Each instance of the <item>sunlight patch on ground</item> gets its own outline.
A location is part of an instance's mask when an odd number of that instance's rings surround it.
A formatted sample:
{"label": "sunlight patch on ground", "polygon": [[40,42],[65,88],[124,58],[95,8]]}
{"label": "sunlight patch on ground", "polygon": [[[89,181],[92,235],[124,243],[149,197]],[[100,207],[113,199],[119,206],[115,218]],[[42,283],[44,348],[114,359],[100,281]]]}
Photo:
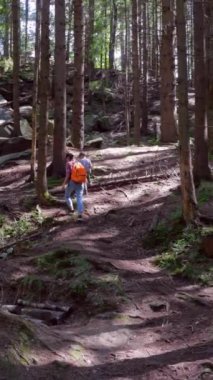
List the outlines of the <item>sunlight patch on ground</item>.
{"label": "sunlight patch on ground", "polygon": [[133,271],[137,273],[160,273],[161,271],[158,267],[154,267],[152,263],[151,265],[150,258],[146,258],[147,259],[122,260],[110,260],[111,262],[116,268],[128,271]]}

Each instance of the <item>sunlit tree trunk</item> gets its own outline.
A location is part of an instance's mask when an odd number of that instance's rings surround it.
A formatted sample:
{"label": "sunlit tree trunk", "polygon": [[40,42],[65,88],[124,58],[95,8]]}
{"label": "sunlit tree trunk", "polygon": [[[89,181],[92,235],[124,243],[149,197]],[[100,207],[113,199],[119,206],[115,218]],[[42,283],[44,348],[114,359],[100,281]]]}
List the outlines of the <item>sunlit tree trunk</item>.
{"label": "sunlit tree trunk", "polygon": [[19,87],[19,82],[20,60],[20,0],[13,0],[12,3],[12,8],[13,30],[13,98],[14,120],[14,135],[19,136],[20,134],[20,123],[19,100],[19,96],[20,92]]}
{"label": "sunlit tree trunk", "polygon": [[40,112],[39,121],[38,144],[38,162],[37,185],[37,195],[40,203],[45,203],[49,195],[48,193],[47,184],[46,166],[47,158],[47,145],[48,123],[48,105],[49,83],[49,12],[50,0],[42,1],[41,14],[41,59],[40,82]]}
{"label": "sunlit tree trunk", "polygon": [[140,142],[140,130],[141,124],[140,111],[140,78],[139,55],[138,32],[138,0],[132,0],[132,59],[133,81],[133,94],[134,116],[134,138],[135,144],[139,144]]}
{"label": "sunlit tree trunk", "polygon": [[160,75],[161,81],[160,90],[161,122],[161,135],[160,140],[164,143],[173,142],[177,142],[177,135],[175,115],[175,95],[174,72],[174,61],[173,42],[174,20],[174,7],[173,0],[162,0],[162,32],[161,47],[160,70]]}
{"label": "sunlit tree trunk", "polygon": [[182,197],[183,217],[187,225],[195,221],[197,213],[197,204],[192,172],[192,167],[189,134],[189,126],[188,103],[187,73],[186,48],[186,32],[185,9],[185,0],[176,0],[177,22],[177,41],[178,63],[178,84],[177,88],[178,104],[178,123],[179,133],[180,155],[180,171],[181,185]]}
{"label": "sunlit tree trunk", "polygon": [[73,107],[72,130],[72,142],[75,148],[83,149],[84,143],[84,27],[83,4],[83,0],[74,0],[74,61],[75,71],[74,82],[73,103]]}
{"label": "sunlit tree trunk", "polygon": [[31,181],[34,181],[36,177],[36,154],[37,130],[38,114],[37,116],[38,110],[38,87],[39,85],[38,80],[39,76],[40,56],[40,41],[41,19],[41,1],[43,0],[36,0],[36,25],[35,48],[35,57],[34,72],[33,95],[33,99],[32,122],[32,143],[31,164],[31,168],[30,177]]}
{"label": "sunlit tree trunk", "polygon": [[205,42],[204,23],[204,7],[203,3],[199,0],[194,0],[194,45],[195,67],[195,144],[194,167],[194,177],[196,181],[203,179],[211,179],[211,174],[208,162],[208,154],[207,131],[206,103],[206,80],[205,51],[205,47],[204,40]]}
{"label": "sunlit tree trunk", "polygon": [[55,76],[54,80],[55,90],[54,92],[55,96],[55,112],[54,125],[53,148],[53,174],[56,176],[64,175],[65,158],[66,138],[66,68],[65,63],[66,59],[65,42],[65,0],[59,0],[55,2],[55,66],[54,70]]}

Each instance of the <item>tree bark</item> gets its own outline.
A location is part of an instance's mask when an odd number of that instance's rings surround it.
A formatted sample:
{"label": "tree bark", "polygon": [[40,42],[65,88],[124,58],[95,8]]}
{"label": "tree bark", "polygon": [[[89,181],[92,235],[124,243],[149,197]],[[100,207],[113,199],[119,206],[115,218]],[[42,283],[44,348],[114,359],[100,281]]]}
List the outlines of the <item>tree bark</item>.
{"label": "tree bark", "polygon": [[176,0],[177,20],[177,42],[178,64],[178,84],[177,88],[178,104],[178,123],[179,133],[180,155],[180,171],[181,183],[182,199],[183,217],[187,225],[195,221],[197,214],[197,204],[192,172],[191,153],[189,139],[189,126],[188,103],[187,73],[186,48],[186,32],[185,9],[185,0]]}
{"label": "tree bark", "polygon": [[109,69],[113,69],[114,67],[115,46],[115,42],[117,25],[117,7],[116,0],[112,0],[111,19],[110,31],[110,35],[109,54]]}
{"label": "tree bark", "polygon": [[66,61],[69,62],[70,54],[70,44],[71,40],[72,24],[73,8],[73,0],[69,0],[68,13],[68,29],[67,33],[66,50]]}
{"label": "tree bark", "polygon": [[130,40],[129,35],[130,30],[129,25],[129,11],[127,7],[127,0],[125,0],[125,111],[124,109],[125,117],[126,134],[127,138],[127,145],[131,144],[130,143],[130,110],[129,91],[129,44]]}
{"label": "tree bark", "polygon": [[205,55],[205,48],[204,43],[205,39],[204,26],[204,7],[203,3],[199,0],[194,0],[194,6],[193,10],[194,16],[194,46],[195,68],[195,144],[194,167],[194,175],[195,181],[200,181],[202,178],[207,180],[211,178],[211,172],[209,167],[208,158],[207,126],[206,109],[206,84]]}
{"label": "tree bark", "polygon": [[7,58],[9,57],[9,25],[10,27],[9,18],[9,10],[8,3],[4,0],[3,3],[3,4],[5,11],[4,31],[4,57]]}
{"label": "tree bark", "polygon": [[160,74],[161,82],[160,91],[161,123],[161,133],[160,140],[164,143],[173,142],[177,142],[177,135],[175,115],[175,94],[174,71],[174,63],[173,42],[174,20],[174,7],[173,0],[162,0],[162,32],[160,62]]}
{"label": "tree bark", "polygon": [[143,33],[142,37],[143,41],[143,50],[142,48],[143,54],[142,58],[143,63],[142,68],[142,133],[145,134],[147,133],[148,125],[148,112],[147,107],[148,109],[147,102],[147,69],[148,64],[147,43],[147,1],[143,0],[143,6],[142,10],[143,18]]}
{"label": "tree bark", "polygon": [[32,147],[31,162],[31,166],[30,177],[31,181],[34,181],[36,177],[36,158],[37,126],[37,122],[38,116],[37,118],[38,104],[38,87],[39,85],[38,80],[39,76],[40,58],[40,43],[41,21],[41,0],[36,0],[36,25],[35,48],[35,57],[34,72],[33,95],[33,99],[32,122]]}
{"label": "tree bark", "polygon": [[88,21],[87,26],[88,24],[87,32],[85,40],[86,41],[85,50],[85,63],[86,71],[88,74],[90,79],[91,75],[91,73],[94,68],[93,49],[94,28],[95,6],[95,0],[89,0]]}
{"label": "tree bark", "polygon": [[13,31],[13,98],[14,120],[14,135],[19,137],[20,133],[20,123],[19,100],[19,82],[20,60],[20,0],[13,0],[12,3],[12,9]]}
{"label": "tree bark", "polygon": [[39,121],[38,144],[38,162],[37,185],[37,195],[40,203],[46,203],[48,196],[46,168],[47,154],[47,144],[48,122],[48,105],[49,83],[49,12],[50,0],[42,1],[41,14],[41,59],[40,82],[40,114]]}
{"label": "tree bark", "polygon": [[25,64],[27,60],[27,56],[28,42],[28,26],[29,10],[29,0],[25,0]]}
{"label": "tree bark", "polygon": [[140,78],[139,55],[138,32],[138,0],[132,0],[132,59],[133,81],[133,94],[134,116],[134,138],[135,144],[139,145],[140,141],[141,118],[140,109]]}
{"label": "tree bark", "polygon": [[66,67],[65,63],[66,59],[65,40],[65,0],[59,0],[55,2],[55,66],[54,70],[55,76],[54,80],[55,90],[54,92],[55,96],[55,108],[54,127],[53,150],[53,174],[56,176],[64,176],[65,167],[65,160],[66,138]]}
{"label": "tree bark", "polygon": [[207,35],[206,39],[207,43],[207,111],[208,131],[208,143],[210,152],[213,153],[213,4],[212,0],[208,0],[206,10],[207,29]]}
{"label": "tree bark", "polygon": [[72,130],[71,128],[72,136],[72,142],[74,146],[79,149],[83,149],[84,143],[84,28],[83,5],[83,0],[74,0],[74,63],[75,69],[74,84],[73,103],[73,107]]}

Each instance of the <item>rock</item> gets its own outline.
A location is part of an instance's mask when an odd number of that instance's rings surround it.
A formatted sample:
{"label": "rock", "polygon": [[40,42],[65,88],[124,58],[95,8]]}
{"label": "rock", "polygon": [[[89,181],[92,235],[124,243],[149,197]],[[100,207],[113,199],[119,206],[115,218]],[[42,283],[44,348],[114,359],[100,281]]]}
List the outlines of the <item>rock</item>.
{"label": "rock", "polygon": [[213,258],[213,233],[212,235],[204,236],[201,242],[200,250],[203,255],[209,258]]}
{"label": "rock", "polygon": [[95,176],[98,176],[105,175],[109,174],[110,170],[111,169],[104,167],[101,166],[93,168],[93,170],[92,171]]}
{"label": "rock", "polygon": [[85,147],[92,148],[100,149],[103,143],[103,139],[102,137],[98,137],[98,138],[91,140],[87,141],[87,144],[86,142]]}
{"label": "rock", "polygon": [[0,157],[0,165],[1,165],[9,161],[14,160],[19,160],[21,158],[29,158],[31,155],[31,149],[27,149],[29,150],[26,150],[22,152],[14,153],[6,155]]}
{"label": "rock", "polygon": [[20,122],[20,127],[21,133],[24,138],[28,140],[31,140],[32,138],[32,129],[29,123],[26,119],[21,119]]}
{"label": "rock", "polygon": [[[0,127],[3,126],[5,126],[7,124],[12,123],[13,120],[12,115],[13,110],[10,108],[0,108]],[[1,127],[0,129],[1,131]]]}
{"label": "rock", "polygon": [[7,100],[1,95],[0,96],[0,106],[3,106],[7,104]]}
{"label": "rock", "polygon": [[14,129],[13,125],[9,123],[5,122],[5,125],[0,128],[0,138],[10,138],[13,133]]}
{"label": "rock", "polygon": [[19,112],[20,110],[20,117],[24,119],[26,119],[30,121],[31,121],[32,115],[32,106],[28,105],[27,105],[20,107]]}
{"label": "rock", "polygon": [[49,119],[48,122],[48,135],[53,136],[54,130],[54,120],[53,119]]}
{"label": "rock", "polygon": [[21,137],[16,137],[4,140],[0,142],[0,154],[1,156],[24,151],[30,148],[31,148],[31,141],[24,138],[25,137],[19,136]]}

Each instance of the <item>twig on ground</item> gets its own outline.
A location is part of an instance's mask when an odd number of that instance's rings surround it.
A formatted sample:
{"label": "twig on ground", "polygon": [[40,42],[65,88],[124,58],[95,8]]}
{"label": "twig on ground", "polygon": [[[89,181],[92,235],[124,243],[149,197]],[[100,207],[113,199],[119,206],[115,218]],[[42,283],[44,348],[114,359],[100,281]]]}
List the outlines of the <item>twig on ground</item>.
{"label": "twig on ground", "polygon": [[121,189],[117,188],[116,191],[123,193],[125,197],[126,197],[128,201],[131,201],[125,191]]}

